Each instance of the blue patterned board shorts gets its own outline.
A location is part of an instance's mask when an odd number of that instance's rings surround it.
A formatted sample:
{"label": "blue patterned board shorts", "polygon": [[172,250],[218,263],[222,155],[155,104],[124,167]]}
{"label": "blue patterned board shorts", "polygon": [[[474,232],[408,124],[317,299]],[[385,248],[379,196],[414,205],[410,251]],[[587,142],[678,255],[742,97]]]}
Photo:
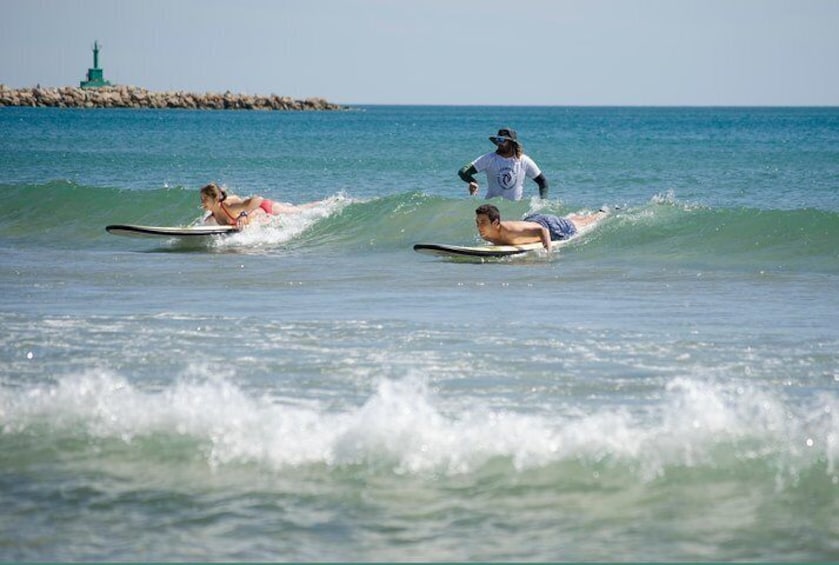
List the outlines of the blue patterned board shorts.
{"label": "blue patterned board shorts", "polygon": [[524,218],[524,221],[529,221],[538,223],[548,229],[553,241],[558,240],[566,239],[574,235],[577,231],[573,223],[565,218],[552,215],[540,214],[532,214]]}

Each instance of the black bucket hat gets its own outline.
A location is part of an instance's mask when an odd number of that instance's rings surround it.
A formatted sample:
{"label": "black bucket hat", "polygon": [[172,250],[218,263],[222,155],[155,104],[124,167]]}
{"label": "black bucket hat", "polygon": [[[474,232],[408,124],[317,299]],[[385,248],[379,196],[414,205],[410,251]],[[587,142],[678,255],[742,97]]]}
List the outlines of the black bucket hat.
{"label": "black bucket hat", "polygon": [[495,144],[508,140],[513,142],[514,144],[519,145],[517,134],[515,130],[510,128],[503,128],[498,130],[497,136],[490,136],[489,140]]}

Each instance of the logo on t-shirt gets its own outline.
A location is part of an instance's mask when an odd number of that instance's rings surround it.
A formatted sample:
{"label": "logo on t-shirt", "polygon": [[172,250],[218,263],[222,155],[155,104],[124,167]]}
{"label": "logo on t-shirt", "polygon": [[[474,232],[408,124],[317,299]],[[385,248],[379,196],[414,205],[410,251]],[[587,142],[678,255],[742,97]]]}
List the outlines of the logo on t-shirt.
{"label": "logo on t-shirt", "polygon": [[499,185],[505,191],[514,189],[516,185],[516,171],[511,167],[502,167],[498,172],[496,177]]}

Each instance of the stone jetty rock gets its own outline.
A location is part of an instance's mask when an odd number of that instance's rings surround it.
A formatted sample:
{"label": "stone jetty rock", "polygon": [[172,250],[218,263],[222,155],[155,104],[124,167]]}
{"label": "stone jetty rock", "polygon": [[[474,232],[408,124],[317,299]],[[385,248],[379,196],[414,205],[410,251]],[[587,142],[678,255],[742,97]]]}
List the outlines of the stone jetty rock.
{"label": "stone jetty rock", "polygon": [[32,88],[10,89],[0,83],[0,106],[58,107],[65,108],[173,108],[196,109],[277,110],[342,110],[348,107],[329,102],[321,98],[310,98],[299,100],[273,94],[266,96],[232,93],[228,91],[224,93],[195,93],[179,91],[156,92],[133,86],[114,86],[89,89],[69,86],[53,88],[36,87]]}

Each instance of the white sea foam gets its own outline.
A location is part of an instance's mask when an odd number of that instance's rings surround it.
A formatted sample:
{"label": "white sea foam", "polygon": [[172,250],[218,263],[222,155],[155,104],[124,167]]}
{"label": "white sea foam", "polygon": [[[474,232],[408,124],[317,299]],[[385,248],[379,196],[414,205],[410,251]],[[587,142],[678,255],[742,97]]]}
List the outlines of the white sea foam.
{"label": "white sea foam", "polygon": [[308,208],[303,208],[297,213],[272,216],[265,222],[251,226],[229,237],[220,238],[213,244],[219,248],[240,247],[255,248],[283,244],[293,240],[321,220],[337,213],[351,203],[350,199],[341,193],[321,201],[315,205]]}
{"label": "white sea foam", "polygon": [[737,446],[726,452],[740,459],[770,459],[774,466],[791,471],[823,460],[828,473],[835,473],[839,446],[839,402],[832,396],[823,396],[804,414],[793,413],[780,399],[765,391],[740,389],[684,378],[673,379],[662,392],[663,402],[645,415],[612,408],[588,412],[580,408],[561,416],[531,415],[471,403],[457,408],[446,403],[420,379],[381,380],[364,403],[354,408],[338,410],[289,398],[270,398],[249,393],[224,376],[196,378],[204,370],[194,368],[174,386],[154,391],[141,390],[121,377],[101,370],[63,378],[57,384],[0,390],[0,419],[4,433],[20,433],[29,426],[47,424],[57,435],[74,429],[95,439],[116,439],[131,445],[136,438],[158,434],[190,438],[200,444],[210,466],[247,463],[278,469],[308,464],[385,466],[398,473],[471,473],[495,458],[505,458],[520,471],[564,461],[579,461],[591,464],[627,464],[647,480],[662,475],[669,467],[713,466],[721,446]]}

